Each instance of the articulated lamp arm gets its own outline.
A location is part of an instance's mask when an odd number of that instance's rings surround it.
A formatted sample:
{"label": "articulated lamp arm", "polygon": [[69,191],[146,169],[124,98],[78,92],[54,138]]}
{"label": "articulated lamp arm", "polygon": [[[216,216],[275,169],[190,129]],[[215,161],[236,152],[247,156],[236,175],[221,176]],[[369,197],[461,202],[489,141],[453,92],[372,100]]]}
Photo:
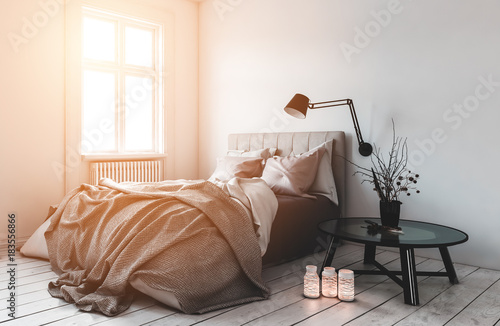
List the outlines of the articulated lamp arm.
{"label": "articulated lamp arm", "polygon": [[370,156],[373,150],[372,146],[368,143],[364,142],[360,129],[359,124],[352,100],[350,99],[341,99],[343,100],[338,100],[322,102],[310,103],[309,106],[310,109],[317,109],[345,105],[349,105],[350,112],[353,122],[355,131],[359,146],[359,153],[363,156]]}
{"label": "articulated lamp arm", "polygon": [[368,143],[364,142],[359,126],[359,124],[352,100],[350,99],[345,99],[322,102],[310,103],[309,98],[304,95],[300,94],[296,94],[284,109],[286,113],[287,113],[297,118],[305,119],[307,113],[307,109],[316,109],[339,106],[348,105],[349,107],[354,126],[355,131],[359,146],[359,153],[363,156],[370,156],[373,150],[372,146]]}

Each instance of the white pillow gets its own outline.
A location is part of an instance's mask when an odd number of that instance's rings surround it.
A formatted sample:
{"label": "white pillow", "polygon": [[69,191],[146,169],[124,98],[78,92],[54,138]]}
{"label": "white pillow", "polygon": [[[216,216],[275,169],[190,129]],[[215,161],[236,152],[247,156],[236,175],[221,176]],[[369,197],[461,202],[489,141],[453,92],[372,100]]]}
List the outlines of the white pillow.
{"label": "white pillow", "polygon": [[227,155],[228,156],[250,157],[259,157],[265,159],[267,159],[274,156],[276,152],[277,148],[264,148],[266,149],[261,149],[252,151],[236,150],[228,150]]}
{"label": "white pillow", "polygon": [[312,149],[313,150],[320,148],[325,148],[326,151],[320,161],[315,179],[313,183],[309,189],[308,193],[313,194],[317,194],[322,195],[330,199],[334,203],[338,206],[338,196],[337,192],[331,164],[333,152],[333,140],[325,142]]}
{"label": "white pillow", "polygon": [[49,259],[48,250],[44,234],[50,224],[51,219],[49,218],[37,229],[21,248],[20,251],[24,256],[38,258]]}
{"label": "white pillow", "polygon": [[316,198],[307,194],[309,189],[314,181],[321,158],[327,149],[320,147],[298,156],[293,156],[281,157],[277,156],[267,159],[262,176],[262,178],[276,194],[298,196],[309,198]]}

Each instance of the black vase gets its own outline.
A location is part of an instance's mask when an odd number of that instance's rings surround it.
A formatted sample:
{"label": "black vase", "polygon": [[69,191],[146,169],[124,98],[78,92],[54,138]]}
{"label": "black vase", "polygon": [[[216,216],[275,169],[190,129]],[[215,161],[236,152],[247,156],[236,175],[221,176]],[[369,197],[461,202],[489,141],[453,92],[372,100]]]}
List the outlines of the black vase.
{"label": "black vase", "polygon": [[400,213],[400,207],[402,203],[399,201],[389,201],[391,202],[384,201],[380,201],[380,210],[381,224],[384,226],[393,227],[397,227],[399,223]]}

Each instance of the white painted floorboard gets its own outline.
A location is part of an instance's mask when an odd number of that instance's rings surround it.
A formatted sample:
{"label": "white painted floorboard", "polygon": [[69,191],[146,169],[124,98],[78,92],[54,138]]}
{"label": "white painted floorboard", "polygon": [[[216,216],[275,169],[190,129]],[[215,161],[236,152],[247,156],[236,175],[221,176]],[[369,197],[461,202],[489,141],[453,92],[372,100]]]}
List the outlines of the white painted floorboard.
{"label": "white painted floorboard", "polygon": [[[60,299],[52,298],[47,291],[48,282],[57,278],[47,261],[18,256],[16,260],[17,266],[17,319],[10,319],[5,303],[9,296],[6,257],[0,257],[0,264],[5,272],[0,275],[0,300],[4,303],[0,307],[0,324],[5,325],[103,325],[208,325],[213,326],[254,325],[346,325],[350,326],[423,325],[461,325],[500,326],[500,272],[466,265],[454,264],[461,283],[451,285],[446,277],[418,277],[420,306],[410,306],[403,303],[402,288],[386,276],[376,275],[360,275],[355,278],[355,302],[342,302],[335,298],[306,299],[302,294],[304,269],[307,264],[320,265],[324,256],[322,252],[263,270],[263,277],[271,291],[270,299],[197,315],[187,315],[165,306],[144,295],[138,295],[129,309],[118,316],[110,318],[98,313],[81,312],[75,306]],[[353,269],[375,268],[371,265],[363,264],[363,248],[357,245],[346,244],[338,248],[332,265],[338,268],[345,267]],[[400,270],[399,253],[378,249],[376,260],[389,269]],[[416,257],[417,270],[436,271],[445,269],[442,262],[438,260]]]}

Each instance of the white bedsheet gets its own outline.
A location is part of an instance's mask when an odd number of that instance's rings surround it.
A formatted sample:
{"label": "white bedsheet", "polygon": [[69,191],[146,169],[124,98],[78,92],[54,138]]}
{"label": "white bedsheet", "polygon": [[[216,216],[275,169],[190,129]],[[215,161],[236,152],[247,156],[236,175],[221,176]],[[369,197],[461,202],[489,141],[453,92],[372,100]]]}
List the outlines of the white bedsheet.
{"label": "white bedsheet", "polygon": [[211,181],[225,191],[228,195],[237,200],[245,207],[252,217],[261,252],[262,257],[265,253],[270,240],[272,224],[278,209],[278,202],[274,193],[269,187],[265,181],[259,178],[240,178],[236,177],[226,181]]}

